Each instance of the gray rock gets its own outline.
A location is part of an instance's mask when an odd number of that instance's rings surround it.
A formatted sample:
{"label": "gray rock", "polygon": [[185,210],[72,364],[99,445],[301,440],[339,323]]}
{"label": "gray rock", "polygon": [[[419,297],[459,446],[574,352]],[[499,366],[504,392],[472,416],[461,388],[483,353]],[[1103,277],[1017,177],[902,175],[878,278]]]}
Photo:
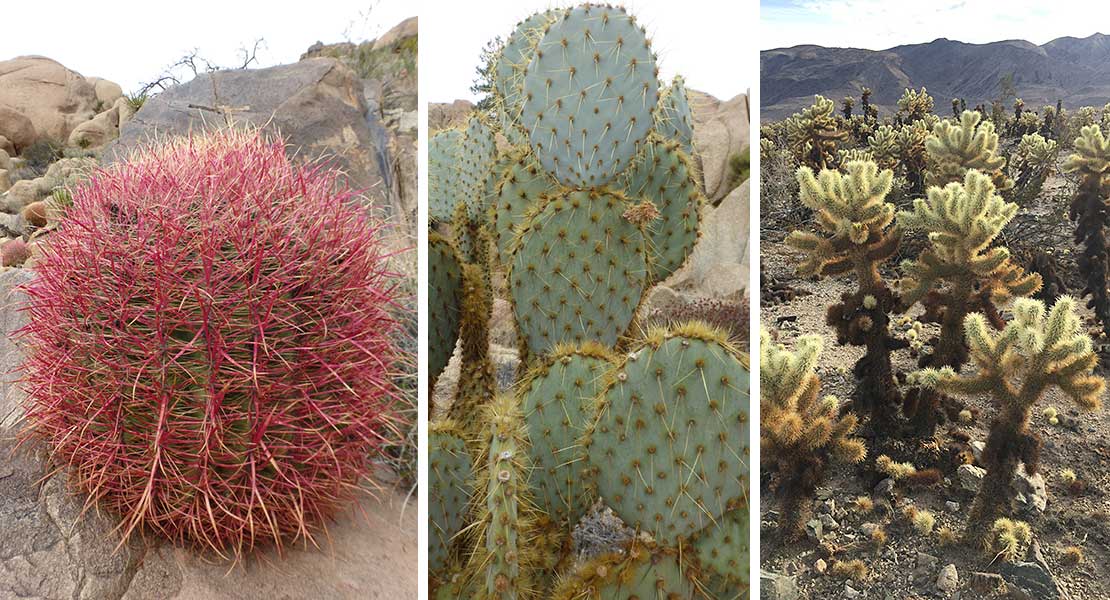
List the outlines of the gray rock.
{"label": "gray rock", "polygon": [[1015,506],[1019,514],[1028,518],[1043,515],[1047,505],[1047,493],[1045,480],[1041,472],[1033,475],[1028,475],[1022,463],[1018,468],[1012,481],[1012,485],[1016,493],[1014,500]]}
{"label": "gray rock", "polygon": [[957,569],[954,564],[949,564],[941,569],[936,581],[936,586],[938,590],[944,593],[952,593],[959,587],[959,581]]}
{"label": "gray rock", "polygon": [[860,526],[860,530],[862,534],[870,538],[874,533],[874,532],[880,528],[878,524],[870,522],[865,522]]}
{"label": "gray rock", "polygon": [[225,125],[227,121],[264,126],[268,132],[281,132],[289,145],[289,153],[305,159],[323,159],[327,164],[343,169],[351,185],[363,190],[383,208],[384,217],[399,213],[399,207],[388,205],[389,194],[381,166],[389,164],[386,143],[372,134],[361,82],[351,70],[332,58],[314,58],[291,64],[261,69],[221,71],[202,74],[186,83],[172,87],[146,101],[138,112],[121,129],[119,139],[105,148],[103,159],[106,164],[120,160],[130,151],[147,143],[155,132],[161,135],[184,135]]}
{"label": "gray rock", "polygon": [[969,588],[974,591],[984,596],[996,592],[1005,586],[1005,581],[1002,576],[996,573],[974,572],[969,579]]}
{"label": "gray rock", "polygon": [[818,519],[812,519],[806,523],[805,527],[807,536],[811,540],[816,541],[820,541],[823,536],[824,530],[822,521]]}
{"label": "gray rock", "polygon": [[973,441],[969,444],[972,451],[973,456],[977,462],[982,462],[983,453],[985,449],[985,442],[981,441]]}
{"label": "gray rock", "polygon": [[845,584],[844,592],[843,593],[843,597],[849,599],[854,599],[862,597],[862,594],[851,586],[851,584]]}
{"label": "gray rock", "polygon": [[915,568],[911,576],[915,582],[928,582],[937,572],[937,567],[940,560],[936,557],[920,551],[916,554]]}
{"label": "gray rock", "polygon": [[885,478],[876,485],[874,489],[874,494],[880,496],[887,496],[891,494],[895,486],[895,482],[893,478]]}
{"label": "gray rock", "polygon": [[986,473],[985,469],[968,464],[961,464],[957,470],[957,477],[960,487],[965,490],[973,493],[978,491],[982,483],[982,481]]}
{"label": "gray rock", "polygon": [[946,501],[945,503],[946,509],[950,512],[956,513],[959,512],[961,506],[959,502],[951,501]]}
{"label": "gray rock", "polygon": [[1065,598],[1064,594],[1058,583],[1045,565],[1034,562],[1019,562],[1014,564],[1006,563],[1000,564],[998,568],[999,575],[1005,580],[1008,590],[1012,597],[1021,599],[1050,600]]}
{"label": "gray rock", "polygon": [[[33,280],[34,273],[26,269],[2,269],[0,273],[0,436],[15,427],[23,415],[22,404],[25,397],[24,392],[17,382],[19,375],[17,370],[23,360],[23,353],[13,337],[16,331],[28,323],[27,312],[18,309],[27,298],[20,288]],[[2,466],[5,455],[0,455],[0,464]]]}
{"label": "gray rock", "polygon": [[819,518],[822,528],[826,531],[837,531],[839,528],[839,523],[829,514],[822,514]]}
{"label": "gray rock", "polygon": [[759,587],[761,600],[799,600],[800,594],[796,581],[794,577],[784,575],[761,570],[760,573],[760,583]]}

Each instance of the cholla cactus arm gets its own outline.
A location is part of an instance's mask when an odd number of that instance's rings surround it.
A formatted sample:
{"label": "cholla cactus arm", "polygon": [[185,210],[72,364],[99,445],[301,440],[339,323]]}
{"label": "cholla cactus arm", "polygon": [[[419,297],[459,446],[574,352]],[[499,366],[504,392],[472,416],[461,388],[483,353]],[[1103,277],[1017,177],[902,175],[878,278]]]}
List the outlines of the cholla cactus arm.
{"label": "cholla cactus arm", "polygon": [[965,111],[961,116],[959,123],[949,120],[940,121],[933,127],[933,134],[925,141],[929,157],[929,167],[926,184],[939,186],[961,181],[968,169],[975,169],[990,175],[996,187],[1002,191],[1013,187],[1013,182],[1003,174],[1002,169],[1006,163],[1006,159],[998,155],[998,136],[991,121],[981,121],[981,114],[976,111]]}
{"label": "cholla cactus arm", "polygon": [[866,450],[861,440],[852,436],[858,420],[851,413],[841,416],[839,402],[830,397],[818,401],[820,382],[814,370],[822,346],[819,336],[804,336],[799,339],[793,352],[773,342],[765,329],[761,333],[761,366],[760,371],[761,393],[761,446],[766,464],[770,464],[778,477],[778,496],[782,502],[780,529],[788,536],[802,535],[809,510],[809,502],[830,461],[853,463],[863,460]]}
{"label": "cholla cactus arm", "polygon": [[926,88],[923,86],[919,92],[909,88],[904,91],[903,95],[897,103],[899,116],[907,123],[922,119],[933,113],[934,105],[934,101],[932,97],[928,95]]}
{"label": "cholla cactus arm", "polygon": [[814,104],[800,113],[795,114],[785,121],[787,143],[796,159],[814,168],[826,168],[830,166],[831,160],[836,153],[837,145],[847,137],[847,133],[841,130],[835,116],[835,102],[817,94],[814,98]]}
{"label": "cholla cactus arm", "polygon": [[987,473],[969,516],[967,536],[974,543],[981,544],[988,537],[991,524],[1005,512],[1009,484],[1019,463],[1024,463],[1027,472],[1036,473],[1040,441],[1028,428],[1031,408],[1049,387],[1057,386],[1081,408],[1091,410],[1099,408],[1106,381],[1092,373],[1097,361],[1091,341],[1084,333],[1072,298],[1063,295],[1047,314],[1042,301],[1021,298],[1014,302],[1014,319],[1000,332],[992,332],[982,315],[972,314],[966,318],[965,331],[977,372],[970,375],[957,375],[950,369],[927,369],[914,375],[921,383],[946,393],[965,395],[978,395],[989,392],[1001,410],[992,425],[983,455]]}
{"label": "cholla cactus arm", "polygon": [[891,125],[881,125],[868,139],[868,146],[872,155],[881,168],[888,169],[893,169],[899,162],[900,145],[899,134]]}
{"label": "cholla cactus arm", "polygon": [[891,188],[894,173],[888,170],[879,171],[873,162],[849,162],[845,168],[848,175],[832,170],[824,170],[817,176],[807,167],[798,168],[797,178],[800,185],[800,199],[803,204],[813,210],[822,233],[793,232],[786,240],[787,244],[808,254],[798,273],[824,275],[853,268],[860,278],[861,289],[870,289],[879,283],[874,264],[890,256],[876,256],[871,254],[876,248],[885,248],[895,236],[883,231],[894,220],[894,206],[884,200]]}

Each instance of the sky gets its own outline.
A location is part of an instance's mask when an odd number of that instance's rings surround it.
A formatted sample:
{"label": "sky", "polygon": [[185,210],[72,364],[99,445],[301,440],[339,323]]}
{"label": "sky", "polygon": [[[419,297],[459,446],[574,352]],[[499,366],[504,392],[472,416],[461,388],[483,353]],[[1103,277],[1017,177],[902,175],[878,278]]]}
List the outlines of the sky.
{"label": "sky", "polygon": [[[645,26],[658,55],[662,81],[669,82],[677,72],[685,78],[687,87],[709,93],[720,99],[729,99],[748,90],[756,82],[758,65],[755,32],[755,2],[751,0],[629,0],[621,4]],[[480,3],[480,9],[473,3],[454,0],[436,0],[434,13],[430,11],[421,22],[421,81],[423,98],[430,102],[447,102],[457,99],[477,100],[469,91],[485,44],[497,36],[507,38],[518,21],[537,11],[552,7],[566,7],[578,2],[554,2],[542,0],[487,0]]]}
{"label": "sky", "polygon": [[156,78],[165,68],[193,50],[217,65],[238,66],[240,48],[253,46],[256,39],[265,39],[258,51],[258,67],[296,62],[302,53],[315,42],[364,41],[378,37],[405,18],[417,15],[415,2],[402,0],[315,0],[308,5],[282,2],[245,2],[230,0],[190,0],[184,3],[153,3],[129,6],[112,6],[90,2],[55,3],[38,1],[4,2],[3,23],[27,25],[18,27],[5,27],[0,37],[0,60],[31,54],[47,56],[86,76],[97,76],[117,82],[127,93],[136,90],[140,84]]}
{"label": "sky", "polygon": [[941,37],[971,43],[984,43],[1010,39],[1023,39],[1039,45],[1062,36],[1086,37],[1096,32],[1110,34],[1110,7],[1106,1],[1076,1],[1065,3],[1040,0],[760,0],[760,49],[770,49],[804,44],[882,50],[899,45],[928,42]]}

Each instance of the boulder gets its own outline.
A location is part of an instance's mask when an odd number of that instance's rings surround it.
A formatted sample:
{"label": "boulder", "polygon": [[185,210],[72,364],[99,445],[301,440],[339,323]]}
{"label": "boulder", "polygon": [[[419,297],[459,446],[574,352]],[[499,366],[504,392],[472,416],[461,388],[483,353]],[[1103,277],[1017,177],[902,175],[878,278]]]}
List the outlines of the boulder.
{"label": "boulder", "polygon": [[5,143],[0,147],[10,154],[15,154],[35,142],[37,137],[34,125],[28,117],[18,110],[10,106],[0,104],[0,133]]}
{"label": "boulder", "polygon": [[733,190],[717,207],[705,207],[700,228],[701,235],[685,265],[665,282],[668,287],[680,291],[689,291],[703,297],[739,299],[749,282],[749,208],[750,180]]}
{"label": "boulder", "polygon": [[759,587],[761,600],[798,600],[801,596],[795,577],[761,570]]}
{"label": "boulder", "polygon": [[122,98],[124,94],[121,86],[111,81],[96,77],[90,77],[86,79],[93,85],[95,96],[104,108],[114,105],[117,100]]}
{"label": "boulder", "polygon": [[732,156],[738,154],[750,145],[750,117],[748,96],[744,93],[726,101],[721,101],[711,96],[694,90],[689,90],[689,99],[694,121],[694,144],[700,159],[707,197],[713,205],[724,199],[732,190],[729,186],[729,161]]}
{"label": "boulder", "polygon": [[12,184],[10,178],[9,171],[6,169],[0,169],[0,193],[4,193],[10,188]]}
{"label": "boulder", "polygon": [[428,125],[429,135],[439,130],[457,126],[464,124],[468,115],[474,110],[474,104],[465,100],[456,100],[451,103],[430,103],[428,107]]}
{"label": "boulder", "polygon": [[[94,116],[99,105],[94,85],[78,73],[49,58],[38,56],[25,56],[0,62],[0,105],[7,105],[27,117],[34,127],[35,140],[48,139],[61,143],[66,141],[74,128]],[[0,131],[18,147],[20,143],[5,132]]]}
{"label": "boulder", "polygon": [[382,142],[373,138],[367,122],[367,109],[358,79],[352,71],[333,58],[313,58],[292,64],[253,70],[230,70],[202,74],[187,83],[171,87],[148,100],[121,130],[119,139],[104,150],[103,159],[107,165],[117,161],[149,141],[153,135],[185,135],[233,123],[260,126],[271,132],[280,132],[288,143],[290,155],[306,160],[321,160],[344,171],[348,182],[371,198],[386,217],[395,214],[397,208],[386,204],[388,193],[375,149]]}
{"label": "boulder", "polygon": [[91,148],[100,147],[119,136],[119,109],[114,105],[113,107],[97,115],[92,119],[79,125],[73,130],[68,139],[68,145],[82,148]]}
{"label": "boulder", "polygon": [[4,196],[0,200],[0,211],[7,213],[15,213],[20,211],[27,205],[41,198],[40,190],[39,179],[33,180],[20,180],[11,185]]}
{"label": "boulder", "polygon": [[374,41],[372,48],[376,50],[393,46],[407,38],[413,38],[418,36],[418,16],[405,19]]}
{"label": "boulder", "polygon": [[16,151],[14,145],[5,135],[0,135],[0,150],[4,150],[9,156],[16,156]]}

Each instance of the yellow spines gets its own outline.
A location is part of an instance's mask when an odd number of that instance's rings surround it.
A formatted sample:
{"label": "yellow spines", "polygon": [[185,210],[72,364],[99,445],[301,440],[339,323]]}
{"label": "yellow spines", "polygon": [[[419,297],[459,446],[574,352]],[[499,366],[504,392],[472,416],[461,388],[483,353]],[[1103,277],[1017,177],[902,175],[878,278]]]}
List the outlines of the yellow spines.
{"label": "yellow spines", "polygon": [[1067,173],[1078,172],[1085,174],[1102,174],[1110,171],[1110,138],[1105,137],[1097,124],[1081,128],[1081,135],[1073,142],[1076,152],[1068,157],[1063,165],[1063,171]]}
{"label": "yellow spines", "polygon": [[940,186],[963,180],[968,169],[975,169],[990,175],[997,189],[1004,190],[1012,188],[1014,182],[1003,174],[1002,169],[1006,163],[1006,159],[998,155],[998,136],[991,121],[982,121],[982,115],[976,111],[964,111],[958,122],[947,119],[939,122],[934,126],[932,135],[926,140],[929,162],[926,184],[930,186]]}

